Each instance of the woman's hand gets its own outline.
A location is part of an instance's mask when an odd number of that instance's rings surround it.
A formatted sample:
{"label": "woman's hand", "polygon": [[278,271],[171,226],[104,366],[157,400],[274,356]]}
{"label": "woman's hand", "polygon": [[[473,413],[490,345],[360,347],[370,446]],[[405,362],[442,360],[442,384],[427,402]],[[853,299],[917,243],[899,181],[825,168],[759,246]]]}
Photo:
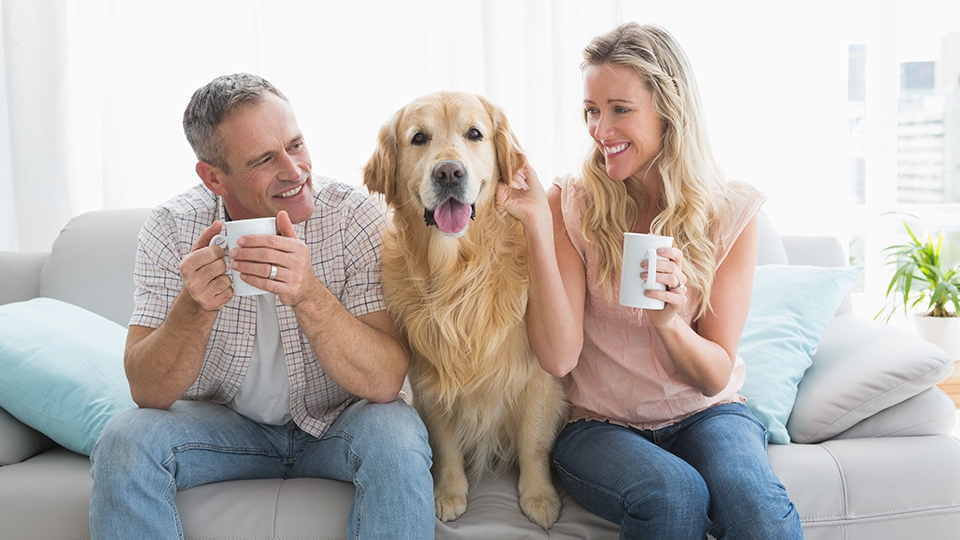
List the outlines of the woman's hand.
{"label": "woman's hand", "polygon": [[[669,324],[676,315],[683,312],[687,305],[686,277],[682,270],[683,255],[681,251],[673,247],[658,248],[657,254],[660,258],[656,265],[656,281],[666,286],[666,290],[649,289],[644,292],[645,296],[663,301],[665,307],[661,310],[646,310],[647,316],[654,327],[659,328]],[[647,278],[648,261],[644,259],[641,263],[642,270],[640,276],[643,280]]]}
{"label": "woman's hand", "polygon": [[509,184],[498,184],[496,198],[498,204],[512,216],[521,222],[525,229],[533,227],[546,231],[552,229],[552,216],[545,191],[534,169],[530,166],[529,162],[525,160],[522,166],[511,177]]}
{"label": "woman's hand", "polygon": [[687,306],[686,276],[682,272],[683,258],[679,250],[668,247],[662,255],[670,260],[657,265],[657,281],[668,286],[668,291],[647,291],[648,296],[665,300],[665,309],[661,311],[647,311],[679,376],[708,397],[717,395],[728,385],[736,363],[738,345],[749,309],[754,271],[756,266],[758,246],[758,228],[756,215],[744,228],[714,275],[709,310],[697,319],[693,329],[675,314],[691,308]]}

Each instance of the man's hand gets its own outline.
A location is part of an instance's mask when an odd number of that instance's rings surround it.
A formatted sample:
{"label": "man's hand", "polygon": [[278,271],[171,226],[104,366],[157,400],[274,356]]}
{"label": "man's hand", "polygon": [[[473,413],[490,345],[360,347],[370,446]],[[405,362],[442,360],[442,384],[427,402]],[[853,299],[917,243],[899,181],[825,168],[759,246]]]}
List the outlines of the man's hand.
{"label": "man's hand", "polygon": [[[282,304],[291,307],[318,360],[329,377],[352,394],[377,402],[385,402],[395,400],[409,366],[409,356],[397,334],[392,320],[386,311],[370,313],[356,318],[321,284],[314,273],[308,246],[297,237],[294,227],[287,212],[281,210],[277,216],[278,235],[248,235],[237,239],[238,248],[230,250],[231,268],[241,273],[241,279],[253,286],[277,295]],[[273,279],[269,278],[273,266],[278,268]]]}
{"label": "man's hand", "polygon": [[222,248],[215,245],[210,245],[210,241],[221,232],[223,225],[220,221],[216,221],[209,227],[205,229],[193,245],[191,251],[182,261],[179,268],[185,287],[190,297],[206,311],[217,311],[227,303],[233,296],[233,290],[231,284],[230,277],[225,273],[227,269]]}
{"label": "man's hand", "polygon": [[[280,235],[248,235],[238,239],[238,247],[229,252],[232,270],[241,272],[241,279],[250,284],[263,290],[276,294],[284,305],[295,307],[312,294],[316,293],[321,286],[313,271],[309,250],[306,244],[297,237],[294,227],[286,211],[279,211],[277,218],[277,227]],[[269,278],[273,266],[278,268],[273,279]]]}

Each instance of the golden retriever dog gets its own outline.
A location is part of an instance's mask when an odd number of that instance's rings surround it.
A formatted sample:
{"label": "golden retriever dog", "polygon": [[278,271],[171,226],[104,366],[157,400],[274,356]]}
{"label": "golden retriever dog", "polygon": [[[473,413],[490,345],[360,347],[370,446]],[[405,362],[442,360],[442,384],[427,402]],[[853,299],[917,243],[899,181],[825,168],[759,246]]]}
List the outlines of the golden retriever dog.
{"label": "golden retriever dog", "polygon": [[524,514],[546,530],[559,518],[560,500],[551,478],[550,454],[568,407],[559,381],[541,369],[529,343],[525,326],[528,291],[527,253],[521,224],[495,204],[496,187],[522,165],[524,156],[502,110],[477,95],[442,91],[418,98],[399,110],[380,130],[377,147],[363,170],[364,183],[371,192],[381,193],[394,214],[383,238],[382,282],[388,308],[409,344],[413,356],[409,375],[413,401],[427,428],[435,459],[432,467],[437,517],[445,522],[459,518],[467,508],[468,480],[499,473],[516,463],[519,467],[519,503]]}

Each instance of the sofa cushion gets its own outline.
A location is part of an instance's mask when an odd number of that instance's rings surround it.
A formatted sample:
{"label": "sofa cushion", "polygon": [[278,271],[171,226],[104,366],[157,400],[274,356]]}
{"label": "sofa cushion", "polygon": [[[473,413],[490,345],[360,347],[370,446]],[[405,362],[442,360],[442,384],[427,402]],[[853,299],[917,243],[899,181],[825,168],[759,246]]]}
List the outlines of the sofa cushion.
{"label": "sofa cushion", "polygon": [[757,266],[762,265],[777,264],[784,265],[789,264],[788,256],[781,238],[776,232],[769,218],[763,210],[757,213],[758,223],[758,253]]}
{"label": "sofa cushion", "polygon": [[935,385],[900,403],[883,410],[863,420],[832,438],[834,440],[862,438],[949,435],[956,424],[957,410],[953,400]]}
{"label": "sofa cushion", "polygon": [[738,351],[746,366],[746,378],[740,393],[747,398],[746,404],[767,428],[770,442],[787,445],[790,439],[786,426],[797,392],[797,386],[811,362],[811,356],[816,352],[821,336],[840,304],[860,275],[862,267],[830,268],[790,265],[765,265],[756,267],[751,304]]}
{"label": "sofa cushion", "polygon": [[138,235],[150,209],[136,208],[87,212],[70,220],[55,240],[50,253],[42,269],[38,296],[60,300],[83,308],[126,326],[134,307],[134,267]]}
{"label": "sofa cushion", "polygon": [[38,298],[0,306],[0,374],[0,406],[23,423],[43,433],[61,445],[75,452],[88,455],[107,421],[119,412],[136,406],[130,396],[122,361],[126,332],[124,327],[76,306],[49,298]]}
{"label": "sofa cushion", "polygon": [[787,425],[791,439],[798,443],[816,443],[830,439],[875,414],[927,390],[950,375],[954,366],[946,352],[932,344],[900,329],[858,315],[842,315],[835,318],[824,332],[818,352],[799,386],[793,411]]}
{"label": "sofa cushion", "polygon": [[24,461],[53,446],[53,441],[37,431],[27,426],[0,408],[0,467]]}

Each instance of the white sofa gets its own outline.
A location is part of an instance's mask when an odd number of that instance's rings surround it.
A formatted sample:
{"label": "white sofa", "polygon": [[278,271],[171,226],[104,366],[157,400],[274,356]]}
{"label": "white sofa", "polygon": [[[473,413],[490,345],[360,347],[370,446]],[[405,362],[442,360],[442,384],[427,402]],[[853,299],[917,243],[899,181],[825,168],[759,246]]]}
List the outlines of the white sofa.
{"label": "white sofa", "polygon": [[[847,300],[829,326],[799,387],[795,411],[829,416],[826,426],[805,444],[771,445],[768,455],[798,509],[806,536],[810,540],[902,539],[949,540],[960,538],[960,442],[949,435],[955,419],[953,402],[934,385],[949,375],[953,366],[944,352],[913,336],[851,313]],[[43,296],[72,303],[126,326],[132,307],[132,273],[137,234],[148,209],[93,211],[69,221],[49,253],[0,253],[0,305]],[[176,499],[187,539],[343,539],[346,516],[353,497],[353,486],[328,479],[238,481],[207,485],[180,492]],[[90,485],[88,458],[61,448],[0,409],[0,539],[88,539],[88,504]],[[589,514],[561,490],[564,511],[549,534],[530,522],[519,512],[515,475],[510,475],[471,487],[468,511],[459,521],[436,524],[437,539],[618,538],[617,527]],[[838,240],[827,237],[778,237],[766,219],[762,219],[760,264],[845,265]],[[832,398],[839,388],[848,391],[854,383],[865,398],[849,410]]]}

